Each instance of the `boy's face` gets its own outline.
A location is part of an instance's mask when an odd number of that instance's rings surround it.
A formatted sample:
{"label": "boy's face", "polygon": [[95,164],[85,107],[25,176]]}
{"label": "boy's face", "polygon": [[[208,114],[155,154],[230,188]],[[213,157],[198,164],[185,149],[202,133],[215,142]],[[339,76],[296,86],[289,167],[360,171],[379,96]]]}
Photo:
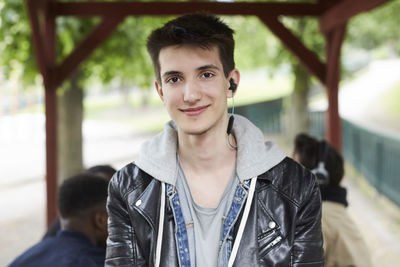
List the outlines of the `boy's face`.
{"label": "boy's face", "polygon": [[229,79],[232,78],[238,85],[239,79],[239,73],[236,69],[232,71],[228,77],[225,77],[222,64],[219,57],[219,53],[216,45],[210,49],[204,49],[193,46],[185,45],[183,46],[172,46],[164,48],[160,51],[159,58],[160,67],[161,83],[156,82],[156,88],[172,120],[177,124],[180,134],[199,135],[212,130],[220,129],[226,132],[227,120],[227,98],[232,97],[233,93],[229,89]]}

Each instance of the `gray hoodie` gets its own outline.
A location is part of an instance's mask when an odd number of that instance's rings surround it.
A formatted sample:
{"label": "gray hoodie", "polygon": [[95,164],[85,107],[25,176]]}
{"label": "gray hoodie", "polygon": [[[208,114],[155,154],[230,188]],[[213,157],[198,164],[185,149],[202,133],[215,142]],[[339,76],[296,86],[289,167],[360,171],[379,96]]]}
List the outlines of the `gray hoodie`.
{"label": "gray hoodie", "polygon": [[[232,132],[236,139],[237,145],[237,156],[236,171],[240,181],[247,180],[264,173],[279,163],[285,158],[285,154],[273,142],[265,142],[262,132],[247,119],[239,115],[234,115],[235,119]],[[153,138],[143,144],[138,157],[134,163],[141,169],[156,179],[175,186],[178,168],[178,164],[176,155],[178,144],[177,132],[175,123],[171,121],[164,126],[164,130]]]}

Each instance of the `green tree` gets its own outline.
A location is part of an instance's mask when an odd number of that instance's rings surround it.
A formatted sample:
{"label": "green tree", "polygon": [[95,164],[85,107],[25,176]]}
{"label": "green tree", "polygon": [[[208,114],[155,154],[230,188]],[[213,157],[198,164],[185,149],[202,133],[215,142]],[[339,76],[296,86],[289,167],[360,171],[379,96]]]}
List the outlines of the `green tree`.
{"label": "green tree", "polygon": [[[58,106],[58,118],[59,176],[61,180],[83,169],[82,148],[82,130],[84,89],[90,86],[89,80],[97,79],[106,84],[114,79],[123,81],[123,86],[129,87],[134,85],[148,90],[152,75],[152,68],[144,47],[145,37],[152,27],[164,19],[134,18],[129,18],[121,24],[108,40],[97,49],[60,87],[57,94]],[[0,52],[0,63],[7,78],[18,64],[22,69],[21,79],[25,85],[32,84],[39,75],[36,61],[33,51],[30,27],[24,2],[19,0],[0,0]],[[63,17],[56,20],[57,43],[57,62],[61,62],[100,20],[96,18],[82,19]]]}
{"label": "green tree", "polygon": [[361,49],[365,51],[378,50],[382,52],[377,56],[384,57],[398,57],[400,53],[400,37],[398,28],[400,24],[400,1],[389,1],[389,2],[369,12],[361,14],[351,20],[349,24],[346,39],[347,45],[354,49]]}

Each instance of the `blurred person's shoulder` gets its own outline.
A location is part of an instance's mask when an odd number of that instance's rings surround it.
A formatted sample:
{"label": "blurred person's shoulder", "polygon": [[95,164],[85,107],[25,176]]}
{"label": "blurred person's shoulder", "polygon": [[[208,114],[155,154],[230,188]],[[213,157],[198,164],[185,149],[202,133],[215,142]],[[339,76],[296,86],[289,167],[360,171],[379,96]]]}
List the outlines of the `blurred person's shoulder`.
{"label": "blurred person's shoulder", "polygon": [[271,182],[274,189],[288,197],[294,202],[299,205],[307,199],[316,190],[318,186],[316,182],[315,176],[308,170],[298,163],[289,157],[285,157],[281,162],[272,168],[265,174]]}

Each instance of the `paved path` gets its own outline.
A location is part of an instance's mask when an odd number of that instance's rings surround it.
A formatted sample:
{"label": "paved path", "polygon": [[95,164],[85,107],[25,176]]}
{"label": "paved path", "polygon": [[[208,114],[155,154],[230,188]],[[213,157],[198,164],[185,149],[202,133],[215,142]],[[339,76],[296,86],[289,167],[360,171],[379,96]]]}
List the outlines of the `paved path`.
{"label": "paved path", "polygon": [[377,100],[380,95],[384,94],[396,84],[400,82],[400,59],[392,59],[372,62],[363,72],[360,76],[351,82],[343,85],[340,90],[339,99],[339,108],[341,117],[345,118],[365,127],[376,130],[377,129],[383,133],[400,139],[400,123],[394,123],[390,121],[378,105]]}
{"label": "paved path", "polygon": [[370,185],[368,185],[364,178],[358,175],[352,170],[351,166],[347,166],[346,171],[346,175],[344,181],[344,185],[348,190],[349,211],[354,221],[358,226],[368,246],[374,266],[379,267],[390,267],[399,266],[400,258],[400,209],[386,199],[375,192]]}

